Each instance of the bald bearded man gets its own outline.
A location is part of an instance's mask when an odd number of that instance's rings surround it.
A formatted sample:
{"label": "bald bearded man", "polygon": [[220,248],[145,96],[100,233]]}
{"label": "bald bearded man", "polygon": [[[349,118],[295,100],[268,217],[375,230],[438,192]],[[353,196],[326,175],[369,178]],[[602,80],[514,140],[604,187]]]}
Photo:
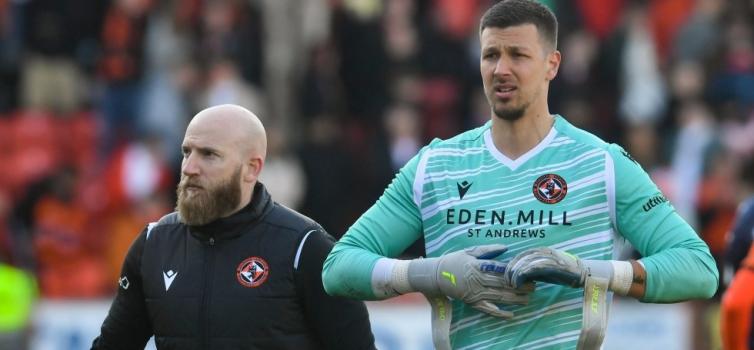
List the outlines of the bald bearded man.
{"label": "bald bearded man", "polygon": [[258,177],[264,166],[266,151],[266,137],[263,125],[253,113],[237,105],[220,105],[203,110],[194,117],[188,126],[182,146],[183,159],[175,212],[147,225],[131,246],[123,266],[117,295],[101,328],[101,333],[93,342],[92,349],[142,349],[153,334],[158,349],[375,349],[366,307],[361,302],[330,296],[324,292],[321,279],[323,261],[335,242],[316,222],[273,201]]}

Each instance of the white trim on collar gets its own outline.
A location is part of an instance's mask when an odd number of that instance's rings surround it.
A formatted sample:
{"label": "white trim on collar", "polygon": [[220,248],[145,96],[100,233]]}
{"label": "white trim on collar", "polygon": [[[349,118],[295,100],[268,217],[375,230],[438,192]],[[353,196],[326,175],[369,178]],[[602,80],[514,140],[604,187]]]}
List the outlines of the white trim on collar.
{"label": "white trim on collar", "polygon": [[486,147],[491,154],[503,164],[512,170],[516,170],[520,166],[543,150],[556,136],[557,132],[553,124],[548,134],[534,147],[514,160],[509,158],[500,152],[496,147],[492,139],[491,133],[492,127],[491,127],[484,131],[484,139]]}

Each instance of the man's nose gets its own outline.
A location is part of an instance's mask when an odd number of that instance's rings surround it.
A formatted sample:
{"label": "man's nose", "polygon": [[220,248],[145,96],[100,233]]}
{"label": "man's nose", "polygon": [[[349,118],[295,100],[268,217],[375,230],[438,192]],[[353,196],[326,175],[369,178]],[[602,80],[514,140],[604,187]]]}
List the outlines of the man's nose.
{"label": "man's nose", "polygon": [[181,170],[184,175],[190,176],[194,175],[198,175],[200,168],[196,159],[195,159],[193,154],[189,154],[188,156],[183,159],[182,169]]}
{"label": "man's nose", "polygon": [[510,68],[511,66],[509,61],[505,56],[501,56],[497,61],[495,67],[495,69],[493,73],[497,76],[502,76],[511,75],[511,71]]}

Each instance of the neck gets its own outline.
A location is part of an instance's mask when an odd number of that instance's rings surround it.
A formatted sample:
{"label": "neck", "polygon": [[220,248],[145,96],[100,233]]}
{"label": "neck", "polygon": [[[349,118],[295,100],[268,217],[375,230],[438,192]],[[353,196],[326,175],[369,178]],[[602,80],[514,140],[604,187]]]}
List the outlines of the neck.
{"label": "neck", "polygon": [[537,113],[528,113],[517,120],[513,121],[509,121],[493,116],[491,133],[493,141],[497,149],[508,158],[512,159],[516,159],[530,150],[540,143],[549,132],[554,122],[554,117],[550,115],[546,108],[542,111]]}

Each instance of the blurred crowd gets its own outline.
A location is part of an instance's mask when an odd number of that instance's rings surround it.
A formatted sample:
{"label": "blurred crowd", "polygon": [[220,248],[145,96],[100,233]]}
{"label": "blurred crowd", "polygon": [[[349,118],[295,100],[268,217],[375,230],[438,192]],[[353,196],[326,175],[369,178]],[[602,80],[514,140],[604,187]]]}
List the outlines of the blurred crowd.
{"label": "blurred crowd", "polygon": [[[0,262],[34,272],[43,298],[91,298],[113,294],[122,259],[133,239],[147,223],[172,210],[180,165],[180,142],[189,119],[203,107],[224,103],[238,103],[257,113],[267,128],[270,152],[261,178],[276,200],[313,217],[337,238],[377,198],[399,168],[433,137],[444,138],[485,122],[490,116],[479,76],[478,18],[492,0],[0,0]],[[560,20],[559,47],[564,59],[550,93],[550,111],[627,149],[653,177],[678,210],[696,229],[719,259],[724,255],[725,238],[739,202],[754,191],[754,3],[744,0],[545,0]],[[422,254],[421,242],[410,249],[409,254]]]}

